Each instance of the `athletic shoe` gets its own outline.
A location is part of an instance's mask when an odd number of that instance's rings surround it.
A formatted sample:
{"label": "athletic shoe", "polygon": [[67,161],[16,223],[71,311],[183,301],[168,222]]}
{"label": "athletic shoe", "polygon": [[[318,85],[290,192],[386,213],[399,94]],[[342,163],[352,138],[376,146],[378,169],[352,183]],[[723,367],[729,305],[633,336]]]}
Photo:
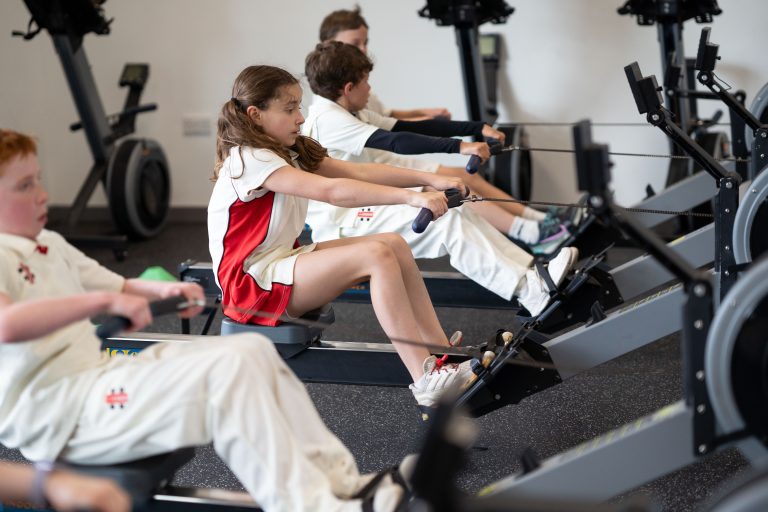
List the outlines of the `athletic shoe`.
{"label": "athletic shoe", "polygon": [[535,254],[543,254],[545,255],[553,253],[558,247],[570,237],[570,233],[565,225],[559,223],[558,219],[553,217],[546,217],[539,225],[539,240],[537,243],[530,245],[531,251]]}
{"label": "athletic shoe", "polygon": [[402,509],[406,493],[404,487],[394,481],[391,475],[386,475],[378,486],[372,500],[372,510],[375,512],[395,512]]}
{"label": "athletic shoe", "polygon": [[423,366],[424,374],[421,378],[409,386],[419,406],[430,407],[435,405],[439,398],[446,390],[452,386],[463,384],[469,377],[472,372],[470,366],[470,360],[465,361],[460,364],[450,363],[445,363],[432,355],[425,359]]}
{"label": "athletic shoe", "polygon": [[[532,317],[538,316],[547,306],[551,299],[550,292],[545,281],[539,274],[537,269],[534,267],[528,270],[525,277],[526,281],[518,300],[521,305],[526,308]],[[576,248],[568,247],[560,250],[556,257],[549,261],[547,269],[552,280],[557,287],[562,283],[565,277],[578,259],[578,251]]]}
{"label": "athletic shoe", "polygon": [[586,208],[580,207],[565,207],[567,206],[559,207],[553,206],[548,208],[546,215],[546,219],[557,219],[557,222],[564,225],[569,228],[573,228],[577,227],[585,217]]}
{"label": "athletic shoe", "polygon": [[399,472],[399,468],[392,468],[377,474],[363,476],[368,480],[358,492],[350,498],[362,500],[362,510],[376,512],[399,512],[405,510],[406,503],[410,496],[407,483]]}

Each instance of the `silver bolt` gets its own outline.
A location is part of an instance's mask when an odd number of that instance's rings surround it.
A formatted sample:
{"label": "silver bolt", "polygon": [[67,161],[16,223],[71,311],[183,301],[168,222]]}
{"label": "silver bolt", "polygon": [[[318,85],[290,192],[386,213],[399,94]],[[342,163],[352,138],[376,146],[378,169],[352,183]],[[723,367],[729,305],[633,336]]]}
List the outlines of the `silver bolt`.
{"label": "silver bolt", "polygon": [[768,133],[764,132],[761,132],[761,137],[764,138],[768,137]]}
{"label": "silver bolt", "polygon": [[705,286],[701,284],[696,284],[698,285],[695,285],[693,290],[695,295],[698,297],[702,297],[704,296],[706,291],[706,287]]}
{"label": "silver bolt", "polygon": [[726,245],[724,248],[725,251],[730,251],[730,246]]}
{"label": "silver bolt", "polygon": [[727,207],[724,211],[726,212],[724,213],[730,213],[730,209],[728,208]]}
{"label": "silver bolt", "polygon": [[695,375],[697,380],[702,381],[704,380],[704,373],[702,370],[698,370]]}
{"label": "silver bolt", "polygon": [[694,326],[697,330],[701,330],[702,329],[704,325],[703,321],[699,319],[694,322]]}
{"label": "silver bolt", "polygon": [[733,183],[729,181],[727,182],[726,182],[725,186],[728,190],[729,189],[733,188]]}
{"label": "silver bolt", "polygon": [[702,80],[706,81],[707,80],[709,79],[707,74],[702,74]]}
{"label": "silver bolt", "polygon": [[728,270],[725,270],[724,273],[726,276],[729,276],[730,274]]}
{"label": "silver bolt", "polygon": [[751,193],[757,193],[757,189],[753,189],[755,188],[751,189]]}
{"label": "silver bolt", "polygon": [[699,414],[703,414],[706,410],[706,406],[703,404],[699,404],[696,409]]}
{"label": "silver bolt", "polygon": [[603,200],[601,197],[597,196],[591,196],[590,199],[590,204],[595,207],[601,207],[603,204]]}
{"label": "silver bolt", "polygon": [[502,397],[498,394],[496,394],[495,396],[494,394],[494,399],[496,400],[500,400],[501,398]]}
{"label": "silver bolt", "polygon": [[698,446],[698,449],[699,453],[703,454],[707,452],[707,445],[703,444],[702,444]]}
{"label": "silver bolt", "polygon": [[652,114],[651,119],[654,121],[658,121],[659,119],[659,115],[657,114]]}

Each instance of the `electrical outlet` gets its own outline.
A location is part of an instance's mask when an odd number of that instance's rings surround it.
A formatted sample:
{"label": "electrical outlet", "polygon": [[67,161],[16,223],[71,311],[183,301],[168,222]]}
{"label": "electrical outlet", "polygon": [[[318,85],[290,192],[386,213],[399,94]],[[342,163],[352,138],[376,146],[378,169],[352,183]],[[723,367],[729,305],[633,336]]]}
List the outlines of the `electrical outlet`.
{"label": "electrical outlet", "polygon": [[183,136],[210,136],[212,132],[212,122],[210,117],[206,115],[193,114],[189,114],[182,117]]}

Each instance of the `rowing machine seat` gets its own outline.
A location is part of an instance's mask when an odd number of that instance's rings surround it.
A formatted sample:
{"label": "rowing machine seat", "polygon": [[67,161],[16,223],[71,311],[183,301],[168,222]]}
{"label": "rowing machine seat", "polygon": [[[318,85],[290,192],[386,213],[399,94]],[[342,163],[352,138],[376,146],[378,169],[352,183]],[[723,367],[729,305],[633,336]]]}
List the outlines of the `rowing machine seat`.
{"label": "rowing machine seat", "polygon": [[135,504],[142,504],[148,502],[156,491],[169,483],[177,471],[193,458],[195,451],[193,447],[187,447],[170,452],[131,462],[107,466],[75,465],[71,464],[67,466],[77,472],[83,474],[111,479],[126,491],[132,498]]}
{"label": "rowing machine seat", "polygon": [[[226,316],[222,319],[221,335],[227,335],[245,333],[258,333],[264,335],[275,343],[282,344],[307,344],[319,339],[325,326],[332,324],[336,318],[330,303],[320,308],[308,312],[300,317],[301,322],[284,322],[276,327],[239,323]],[[307,326],[305,322],[319,325]]]}

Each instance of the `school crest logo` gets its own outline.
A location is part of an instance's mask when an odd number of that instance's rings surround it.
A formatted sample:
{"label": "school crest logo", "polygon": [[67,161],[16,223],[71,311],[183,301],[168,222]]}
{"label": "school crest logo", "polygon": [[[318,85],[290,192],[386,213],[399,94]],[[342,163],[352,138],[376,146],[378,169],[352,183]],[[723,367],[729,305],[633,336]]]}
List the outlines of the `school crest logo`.
{"label": "school crest logo", "polygon": [[18,267],[17,272],[22,275],[23,279],[33,285],[35,281],[35,275],[31,270],[28,265],[27,265],[22,262],[20,262]]}
{"label": "school crest logo", "polygon": [[110,409],[115,409],[117,408],[124,409],[125,405],[128,401],[128,395],[122,387],[116,389],[112,388],[106,396],[106,403]]}
{"label": "school crest logo", "polygon": [[375,212],[370,208],[361,208],[357,213],[357,217],[362,221],[366,221],[370,222],[374,216]]}

